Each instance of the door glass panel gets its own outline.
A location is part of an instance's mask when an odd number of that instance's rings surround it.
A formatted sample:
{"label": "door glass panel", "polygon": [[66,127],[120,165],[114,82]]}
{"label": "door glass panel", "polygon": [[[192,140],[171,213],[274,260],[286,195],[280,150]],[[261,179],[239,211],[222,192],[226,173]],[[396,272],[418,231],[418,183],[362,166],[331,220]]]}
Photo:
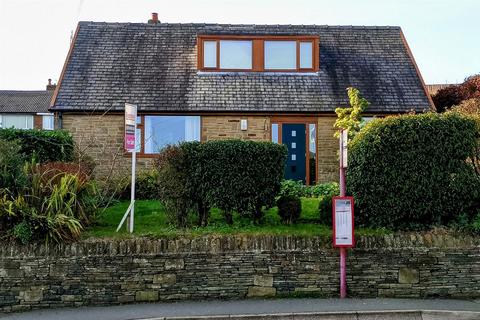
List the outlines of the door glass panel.
{"label": "door glass panel", "polygon": [[273,123],[271,128],[272,130],[272,142],[277,143],[279,143],[279,125],[275,123]]}
{"label": "door glass panel", "polygon": [[310,183],[311,185],[316,184],[317,179],[316,174],[316,160],[317,156],[316,141],[316,125],[314,124],[309,124],[309,137],[308,135],[309,143],[309,161],[310,179]]}

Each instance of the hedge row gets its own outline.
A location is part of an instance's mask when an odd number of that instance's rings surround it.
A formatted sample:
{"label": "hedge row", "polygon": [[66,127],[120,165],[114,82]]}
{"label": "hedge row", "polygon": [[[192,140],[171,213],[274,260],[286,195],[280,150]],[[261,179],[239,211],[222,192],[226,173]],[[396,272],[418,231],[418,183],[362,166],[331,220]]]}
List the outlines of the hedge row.
{"label": "hedge row", "polygon": [[58,161],[72,161],[74,157],[74,144],[72,136],[69,132],[61,130],[55,130],[51,131],[31,129],[32,130],[27,130],[8,128],[10,129],[0,129],[0,139],[11,141],[17,141],[20,146],[20,152],[30,159],[34,157],[36,161],[43,163],[43,162]]}
{"label": "hedge row", "polygon": [[232,223],[232,212],[251,216],[255,220],[261,219],[263,206],[273,206],[283,178],[287,151],[285,146],[267,142],[258,142],[235,140],[211,141],[203,143],[193,142],[188,142],[165,148],[160,154],[157,160],[157,166],[159,174],[160,198],[174,218],[177,225],[185,226],[189,212],[197,212],[199,216],[199,225],[205,225],[208,220],[208,212],[211,207],[217,207],[223,211],[228,223]]}
{"label": "hedge row", "polygon": [[480,208],[480,172],[476,172],[473,158],[477,156],[480,133],[478,124],[474,118],[454,113],[440,114],[429,113],[420,115],[407,115],[371,121],[349,144],[349,167],[347,173],[347,191],[352,194],[360,211],[356,216],[358,224],[371,226],[405,230],[427,228],[434,225],[447,225],[460,219],[473,220]]}

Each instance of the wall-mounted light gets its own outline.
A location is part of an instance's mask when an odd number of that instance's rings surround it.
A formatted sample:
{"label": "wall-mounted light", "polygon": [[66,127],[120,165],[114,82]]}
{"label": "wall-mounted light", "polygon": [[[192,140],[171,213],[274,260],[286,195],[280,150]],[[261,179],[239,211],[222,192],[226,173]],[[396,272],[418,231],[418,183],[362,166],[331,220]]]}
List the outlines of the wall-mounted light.
{"label": "wall-mounted light", "polygon": [[248,124],[247,119],[241,119],[240,124],[240,128],[242,131],[246,131],[248,127]]}

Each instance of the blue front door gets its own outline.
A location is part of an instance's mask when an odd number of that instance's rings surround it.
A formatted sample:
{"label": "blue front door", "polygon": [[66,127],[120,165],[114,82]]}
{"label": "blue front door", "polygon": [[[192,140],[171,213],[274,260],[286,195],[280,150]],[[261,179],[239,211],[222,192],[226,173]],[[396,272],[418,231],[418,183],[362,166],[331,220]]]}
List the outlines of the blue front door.
{"label": "blue front door", "polygon": [[304,183],[306,182],[306,124],[282,124],[282,144],[286,145],[288,149],[288,156],[285,171],[285,179],[300,180]]}

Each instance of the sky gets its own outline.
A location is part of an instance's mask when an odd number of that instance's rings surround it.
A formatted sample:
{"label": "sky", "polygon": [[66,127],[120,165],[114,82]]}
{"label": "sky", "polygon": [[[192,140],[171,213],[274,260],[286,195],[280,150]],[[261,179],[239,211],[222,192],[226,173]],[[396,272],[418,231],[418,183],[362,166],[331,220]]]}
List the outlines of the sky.
{"label": "sky", "polygon": [[159,21],[173,23],[191,22],[208,23],[306,24],[329,25],[394,25],[402,28],[419,68],[426,83],[461,83],[469,75],[480,73],[480,0],[296,0],[128,0],[0,0],[0,90],[44,90],[48,78],[58,81],[69,48],[71,35],[79,21],[136,22],[147,22],[152,12],[158,12]]}

